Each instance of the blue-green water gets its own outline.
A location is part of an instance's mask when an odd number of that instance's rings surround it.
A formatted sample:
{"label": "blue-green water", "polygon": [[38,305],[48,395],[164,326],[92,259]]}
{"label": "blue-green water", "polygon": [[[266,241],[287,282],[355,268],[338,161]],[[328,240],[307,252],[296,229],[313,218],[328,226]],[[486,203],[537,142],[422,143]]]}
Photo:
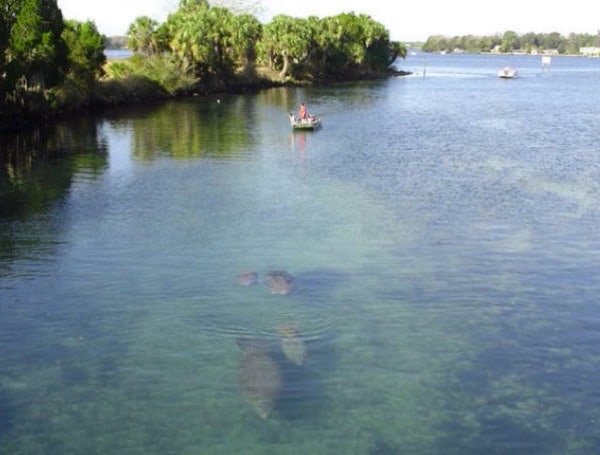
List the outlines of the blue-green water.
{"label": "blue-green water", "polygon": [[[594,454],[600,452],[600,157],[600,59],[554,58],[550,70],[542,70],[538,57],[418,55],[400,64],[415,76],[325,87],[275,89],[252,95],[197,98],[58,123],[32,133],[2,138],[3,171],[0,180],[0,455],[128,454]],[[239,336],[267,340],[270,356],[281,372],[282,384],[271,416],[263,421],[241,392],[237,377],[243,354],[235,344]],[[324,128],[314,133],[291,133],[286,114],[302,101],[323,119]],[[284,356],[278,326],[295,324],[306,346],[306,360],[299,367]],[[272,295],[261,279],[271,270],[285,270],[296,278],[290,295]],[[257,271],[261,283],[251,287],[238,286],[235,275],[244,270]],[[505,81],[495,75],[507,62],[519,68],[521,78]]]}

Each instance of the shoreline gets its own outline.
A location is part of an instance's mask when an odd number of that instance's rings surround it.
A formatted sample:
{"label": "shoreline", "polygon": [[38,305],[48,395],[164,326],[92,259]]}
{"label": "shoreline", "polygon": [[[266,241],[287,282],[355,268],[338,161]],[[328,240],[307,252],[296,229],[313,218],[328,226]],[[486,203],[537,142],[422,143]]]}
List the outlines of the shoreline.
{"label": "shoreline", "polygon": [[48,108],[43,110],[6,114],[0,113],[0,132],[17,132],[33,128],[47,122],[51,122],[75,116],[81,113],[99,113],[114,108],[195,97],[203,97],[224,94],[232,95],[257,92],[268,89],[280,87],[299,87],[315,85],[326,85],[349,82],[381,79],[389,77],[409,76],[411,72],[390,68],[385,72],[357,75],[353,77],[310,80],[279,80],[263,76],[258,76],[249,80],[240,79],[221,87],[209,86],[200,86],[178,94],[169,94],[153,81],[141,78],[133,78],[129,80],[118,80],[114,79],[99,81],[95,91],[91,96],[66,102],[56,109]]}

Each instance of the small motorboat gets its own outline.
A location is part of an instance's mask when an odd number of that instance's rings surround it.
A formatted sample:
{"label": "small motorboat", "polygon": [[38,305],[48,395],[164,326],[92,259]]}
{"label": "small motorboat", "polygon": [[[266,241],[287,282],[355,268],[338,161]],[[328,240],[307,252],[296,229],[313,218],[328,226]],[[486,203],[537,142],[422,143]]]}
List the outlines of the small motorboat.
{"label": "small motorboat", "polygon": [[318,117],[312,115],[305,119],[299,119],[292,113],[290,113],[289,116],[291,126],[293,130],[314,130],[320,128],[321,124],[321,119]]}
{"label": "small motorboat", "polygon": [[498,74],[498,77],[505,79],[509,79],[516,78],[517,76],[517,70],[513,67],[510,66],[506,66],[500,70]]}

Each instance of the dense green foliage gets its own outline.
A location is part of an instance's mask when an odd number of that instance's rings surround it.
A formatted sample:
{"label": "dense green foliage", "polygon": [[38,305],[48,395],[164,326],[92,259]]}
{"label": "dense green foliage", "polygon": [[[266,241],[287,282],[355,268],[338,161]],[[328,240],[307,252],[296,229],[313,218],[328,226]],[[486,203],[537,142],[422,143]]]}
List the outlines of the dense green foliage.
{"label": "dense green foliage", "polygon": [[68,49],[68,57],[69,63],[67,75],[74,81],[84,88],[90,88],[102,73],[102,67],[106,61],[106,57],[104,53],[104,38],[98,31],[94,23],[90,21],[83,23],[71,20],[65,22],[65,27],[62,34],[62,37]]}
{"label": "dense green foliage", "polygon": [[581,47],[594,46],[600,46],[600,34],[593,35],[589,34],[570,34],[565,37],[556,32],[550,33],[529,33],[520,35],[513,31],[507,31],[502,35],[476,36],[471,35],[450,37],[438,35],[429,37],[421,48],[425,52],[449,52],[457,50],[473,53],[488,52],[494,51],[507,53],[514,52],[522,52],[529,53],[547,50],[553,50],[561,54],[578,54]]}
{"label": "dense green foliage", "polygon": [[61,38],[64,25],[61,13],[54,0],[3,0],[0,9],[2,16],[2,39],[0,46],[2,65],[0,72],[0,101],[4,110],[23,109],[38,109],[43,105],[45,88],[53,87],[62,81],[67,65],[67,49]]}
{"label": "dense green foliage", "polygon": [[0,0],[0,73],[0,114],[4,117],[17,114],[39,113],[60,107],[55,104],[66,98],[59,93],[66,82],[76,86],[79,91],[88,92],[100,74],[105,58],[103,51],[105,42],[92,22],[80,23],[71,20],[65,22],[55,0]]}
{"label": "dense green foliage", "polygon": [[261,43],[263,59],[272,67],[280,70],[280,76],[284,77],[289,74],[293,77],[319,77],[323,78],[348,76],[352,77],[386,70],[398,56],[405,57],[405,48],[397,43],[390,42],[388,31],[379,23],[373,20],[369,16],[350,13],[343,13],[333,17],[300,19],[284,16],[276,16],[271,23],[266,25]]}
{"label": "dense green foliage", "polygon": [[146,17],[139,17],[130,27],[128,35],[130,48],[140,54],[147,56],[154,55],[163,58],[174,56],[182,72],[190,73],[201,85],[218,88],[230,84],[241,77],[252,78],[258,64],[278,73],[281,79],[351,78],[385,71],[397,57],[406,55],[406,47],[391,40],[385,27],[368,16],[345,13],[321,19],[314,17],[305,19],[281,15],[274,17],[270,23],[263,25],[253,15],[246,13],[235,14],[230,9],[212,6],[205,0],[181,0],[179,9],[168,17],[165,23],[159,24]]}
{"label": "dense green foliage", "polygon": [[158,52],[158,43],[156,39],[156,31],[158,27],[158,22],[146,16],[140,16],[130,26],[127,33],[127,44],[128,48],[135,52],[148,55]]}
{"label": "dense green foliage", "polygon": [[235,15],[225,8],[211,7],[205,2],[201,1],[186,5],[170,16],[157,32],[160,36],[160,41],[166,44],[166,51],[174,54],[185,68],[191,68],[194,75],[203,81],[214,84],[220,82],[224,83],[231,79],[235,72],[237,65],[241,64],[243,59],[253,55],[252,47],[260,32],[260,23],[251,15]]}
{"label": "dense green foliage", "polygon": [[[93,22],[64,21],[56,0],[0,0],[0,118],[16,114],[39,113],[84,105],[94,101],[115,103],[131,96],[138,98],[140,93],[173,94],[184,92],[202,92],[249,87],[258,87],[275,81],[325,79],[352,79],[385,72],[397,57],[406,55],[406,46],[391,40],[385,27],[368,16],[346,13],[324,18],[311,17],[305,19],[279,15],[267,24],[262,24],[247,10],[256,8],[255,0],[221,1],[216,4],[229,6],[213,6],[206,0],[180,0],[178,9],[162,24],[146,16],[138,18],[129,26],[126,42],[135,55],[127,61],[106,62],[104,51],[106,38],[99,33]],[[98,83],[104,74],[110,79]],[[107,92],[112,89],[117,90],[113,97]]]}
{"label": "dense green foliage", "polygon": [[43,90],[47,86],[52,87],[59,83],[67,64],[67,48],[61,37],[64,26],[62,15],[56,4],[56,0],[23,0],[19,8],[14,10],[14,17],[11,17],[11,29],[7,48],[7,69],[9,80],[15,81],[20,78],[25,88],[32,86]]}

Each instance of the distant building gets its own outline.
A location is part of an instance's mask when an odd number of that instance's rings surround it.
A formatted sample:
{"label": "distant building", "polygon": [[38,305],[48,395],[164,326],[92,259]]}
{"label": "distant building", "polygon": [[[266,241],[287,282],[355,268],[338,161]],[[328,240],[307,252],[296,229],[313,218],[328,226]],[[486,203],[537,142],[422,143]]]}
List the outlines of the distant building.
{"label": "distant building", "polygon": [[584,56],[595,57],[600,57],[600,47],[581,47],[579,50],[580,54]]}

